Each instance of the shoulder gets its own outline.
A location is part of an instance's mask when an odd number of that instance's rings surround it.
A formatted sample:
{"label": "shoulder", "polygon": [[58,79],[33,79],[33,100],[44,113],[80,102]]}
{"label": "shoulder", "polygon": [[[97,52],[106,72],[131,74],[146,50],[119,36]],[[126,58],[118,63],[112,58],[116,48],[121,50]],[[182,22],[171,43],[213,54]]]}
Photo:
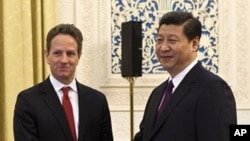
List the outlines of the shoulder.
{"label": "shoulder", "polygon": [[222,77],[215,73],[210,71],[207,69],[199,62],[199,63],[194,66],[190,71],[185,78],[189,79],[188,80],[200,82],[198,83],[203,84],[207,84],[205,85],[212,84],[217,83],[217,82],[226,84],[225,80]]}
{"label": "shoulder", "polygon": [[43,85],[43,82],[39,83],[35,85],[25,89],[19,92],[16,98],[16,107],[21,107],[19,106],[23,107],[25,105],[28,107],[33,107],[33,106],[38,104],[41,99],[42,93],[41,89]]}
{"label": "shoulder", "polygon": [[35,85],[22,90],[19,92],[19,95],[22,95],[27,96],[39,93],[39,92],[41,89],[43,82],[39,83]]}
{"label": "shoulder", "polygon": [[103,92],[101,92],[101,91],[91,87],[78,82],[77,81],[77,85],[78,93],[81,94],[92,97],[95,97],[106,98]]}
{"label": "shoulder", "polygon": [[210,71],[205,69],[203,73],[201,73],[197,79],[199,79],[200,82],[205,84],[207,85],[212,84],[210,85],[215,85],[219,83],[225,85],[227,85],[227,82],[218,74],[211,72]]}
{"label": "shoulder", "polygon": [[201,66],[200,67],[192,68],[194,69],[190,71],[184,79],[183,82],[184,80],[183,84],[191,88],[199,93],[199,92],[204,94],[206,93],[209,95],[217,93],[218,94],[223,94],[224,92],[232,94],[231,88],[228,84],[222,77],[215,73],[210,71],[207,69]]}

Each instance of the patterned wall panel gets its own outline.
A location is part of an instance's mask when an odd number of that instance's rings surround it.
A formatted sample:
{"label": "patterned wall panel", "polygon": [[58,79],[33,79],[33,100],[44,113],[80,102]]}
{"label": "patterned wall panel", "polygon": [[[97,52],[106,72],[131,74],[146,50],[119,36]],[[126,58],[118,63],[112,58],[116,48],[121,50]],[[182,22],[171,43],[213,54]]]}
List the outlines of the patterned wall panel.
{"label": "patterned wall panel", "polygon": [[213,72],[218,73],[218,11],[218,4],[217,0],[147,0],[112,0],[111,11],[111,47],[111,70],[112,74],[120,74],[121,60],[121,26],[122,22],[131,21],[141,21],[143,30],[142,32],[143,40],[143,53],[142,72],[145,74],[154,74],[165,73],[159,62],[154,54],[154,49],[155,39],[157,32],[159,17],[167,11],[177,11],[179,10],[192,12],[196,16],[198,17],[202,24],[202,35],[200,47],[198,53],[198,59],[202,61],[203,65],[209,70]]}

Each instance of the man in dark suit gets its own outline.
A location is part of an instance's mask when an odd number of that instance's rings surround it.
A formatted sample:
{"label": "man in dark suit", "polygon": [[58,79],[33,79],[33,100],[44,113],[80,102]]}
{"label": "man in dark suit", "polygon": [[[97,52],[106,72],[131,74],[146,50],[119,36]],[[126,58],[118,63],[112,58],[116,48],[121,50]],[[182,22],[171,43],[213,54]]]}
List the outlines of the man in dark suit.
{"label": "man in dark suit", "polygon": [[[156,42],[156,54],[160,62],[170,75],[167,81],[161,84],[153,90],[147,103],[143,118],[140,125],[140,130],[135,136],[134,141],[229,141],[229,125],[236,124],[237,119],[236,114],[236,103],[232,91],[226,82],[221,78],[205,69],[197,59],[197,52],[201,35],[201,24],[191,13],[185,12],[170,12],[163,15],[159,24],[158,35]],[[164,92],[168,84],[169,86],[171,81],[173,85],[169,95],[165,92]],[[168,102],[164,105],[164,97],[170,97]],[[158,115],[160,110],[163,106],[164,107],[160,115]]]}
{"label": "man in dark suit", "polygon": [[15,141],[113,141],[110,112],[106,98],[104,94],[96,90],[82,84],[77,81],[75,77],[75,71],[82,53],[82,40],[83,40],[81,31],[72,24],[59,24],[50,30],[47,35],[45,55],[47,62],[50,66],[51,74],[46,80],[38,84],[19,93],[16,103],[14,113],[14,135]]}

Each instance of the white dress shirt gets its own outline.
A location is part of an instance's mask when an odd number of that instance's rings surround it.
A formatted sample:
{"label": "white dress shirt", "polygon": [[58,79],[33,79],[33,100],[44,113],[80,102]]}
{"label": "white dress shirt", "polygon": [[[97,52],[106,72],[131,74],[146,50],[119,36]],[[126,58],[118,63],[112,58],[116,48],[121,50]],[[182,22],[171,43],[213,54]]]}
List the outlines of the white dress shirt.
{"label": "white dress shirt", "polygon": [[72,89],[69,90],[69,97],[73,110],[74,119],[76,131],[76,135],[78,139],[78,133],[79,117],[79,111],[78,96],[76,82],[75,78],[69,85],[66,85],[60,82],[53,77],[53,75],[50,75],[49,78],[54,88],[57,93],[59,99],[62,105],[62,103],[63,93],[61,89],[66,86],[68,86]]}

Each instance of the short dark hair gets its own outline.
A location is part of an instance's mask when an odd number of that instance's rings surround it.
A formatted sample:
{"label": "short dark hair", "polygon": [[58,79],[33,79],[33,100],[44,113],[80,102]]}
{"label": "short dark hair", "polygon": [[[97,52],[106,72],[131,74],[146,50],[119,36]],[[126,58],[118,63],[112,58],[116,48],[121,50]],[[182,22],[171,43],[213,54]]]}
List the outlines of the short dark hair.
{"label": "short dark hair", "polygon": [[196,37],[197,35],[200,39],[201,35],[201,25],[200,21],[196,18],[193,17],[192,13],[187,12],[183,11],[172,11],[165,14],[164,14],[160,20],[158,31],[163,24],[168,25],[172,24],[177,25],[184,25],[183,27],[183,31],[184,35],[188,38],[189,41]]}
{"label": "short dark hair", "polygon": [[75,25],[71,24],[60,24],[55,26],[48,32],[46,40],[46,48],[48,52],[50,51],[51,43],[52,39],[59,34],[63,34],[72,36],[76,41],[78,46],[78,53],[79,55],[82,50],[82,45],[83,37],[81,32]]}

